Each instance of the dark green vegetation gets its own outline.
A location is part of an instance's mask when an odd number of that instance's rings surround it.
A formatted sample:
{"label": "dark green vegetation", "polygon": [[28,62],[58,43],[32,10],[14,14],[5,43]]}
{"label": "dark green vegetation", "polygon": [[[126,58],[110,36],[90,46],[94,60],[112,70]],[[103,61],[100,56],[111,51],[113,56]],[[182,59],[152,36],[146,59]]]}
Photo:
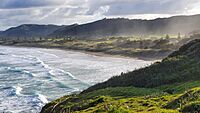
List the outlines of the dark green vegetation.
{"label": "dark green vegetation", "polygon": [[199,63],[200,57],[200,44],[199,40],[195,40],[183,46],[177,51],[173,53],[166,58],[160,63],[159,62],[152,65],[146,68],[141,69],[121,75],[122,76],[116,76],[103,83],[98,84],[91,87],[84,92],[86,92],[104,88],[109,87],[119,87],[117,86],[123,87],[132,86],[139,87],[152,88],[164,85],[178,83],[183,82],[187,82],[196,80],[200,80],[200,71],[199,66],[200,68],[200,61]]}
{"label": "dark green vegetation", "polygon": [[95,85],[82,92],[81,94],[75,95],[71,95],[63,97],[50,103],[43,107],[41,113],[64,113],[62,112],[70,113],[68,112],[83,113],[85,112],[90,113],[141,113],[180,113],[178,112],[187,113],[200,113],[200,40],[194,40],[189,43],[183,46],[177,51],[173,53],[166,58],[162,62],[158,62],[148,67],[114,77],[105,82]]}

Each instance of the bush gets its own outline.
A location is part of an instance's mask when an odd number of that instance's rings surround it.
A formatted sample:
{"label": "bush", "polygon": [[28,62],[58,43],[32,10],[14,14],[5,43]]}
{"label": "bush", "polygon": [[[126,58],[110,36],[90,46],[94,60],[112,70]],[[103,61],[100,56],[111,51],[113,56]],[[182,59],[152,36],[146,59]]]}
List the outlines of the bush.
{"label": "bush", "polygon": [[109,113],[132,113],[130,111],[122,107],[113,106],[111,107],[110,108],[108,112]]}
{"label": "bush", "polygon": [[194,102],[190,103],[183,107],[183,109],[181,111],[184,113],[200,113],[200,101],[196,101],[198,102]]}

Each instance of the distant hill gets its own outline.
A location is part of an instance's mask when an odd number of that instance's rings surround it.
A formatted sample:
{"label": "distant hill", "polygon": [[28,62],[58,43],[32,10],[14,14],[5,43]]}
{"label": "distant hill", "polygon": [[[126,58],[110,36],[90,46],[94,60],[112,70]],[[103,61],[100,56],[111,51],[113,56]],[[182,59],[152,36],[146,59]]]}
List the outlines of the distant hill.
{"label": "distant hill", "polygon": [[200,15],[194,15],[192,16],[176,16],[168,18],[160,18],[152,20],[130,19],[121,18],[109,19],[104,19],[90,23],[80,25],[76,24],[66,26],[48,25],[41,25],[27,24],[21,25],[17,27],[13,27],[5,31],[1,32],[0,33],[0,37],[9,38],[20,38],[39,37],[48,37],[46,38],[55,37],[64,37],[79,38],[83,39],[88,38],[97,38],[109,36],[122,36],[143,35],[147,35],[152,34],[150,35],[171,34],[177,34],[179,33],[184,34],[188,34],[194,31],[196,31],[200,30]]}
{"label": "distant hill", "polygon": [[51,33],[57,30],[58,29],[62,28],[65,26],[49,25],[44,25],[28,24],[23,24],[25,25],[21,25],[17,27],[13,27],[7,30],[0,32],[0,37],[11,38],[23,38],[38,37],[45,37]]}
{"label": "distant hill", "polygon": [[60,28],[48,35],[50,37],[60,37],[58,36],[67,37],[64,35],[68,35],[66,34],[68,31],[68,30],[73,28],[77,26],[78,26],[78,24],[74,24],[72,25],[71,25]]}
{"label": "distant hill", "polygon": [[53,34],[53,36],[62,37],[66,37],[87,38],[93,38],[109,36],[125,36],[136,35],[161,34],[176,34],[180,33],[183,34],[187,34],[193,31],[199,30],[200,28],[200,23],[199,25],[200,19],[200,15],[194,15],[192,16],[176,16],[168,18],[159,18],[154,20],[150,20],[130,19],[119,18],[113,19],[105,19],[86,24],[81,25],[77,25],[70,28],[68,27],[56,30]]}

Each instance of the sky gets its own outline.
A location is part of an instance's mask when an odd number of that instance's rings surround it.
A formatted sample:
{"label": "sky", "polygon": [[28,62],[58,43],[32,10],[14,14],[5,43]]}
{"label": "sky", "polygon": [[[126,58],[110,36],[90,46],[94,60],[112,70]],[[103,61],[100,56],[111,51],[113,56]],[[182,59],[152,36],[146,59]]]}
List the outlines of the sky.
{"label": "sky", "polygon": [[154,19],[160,17],[168,17],[178,15],[189,15],[200,14],[200,0],[0,0],[0,30],[4,30],[10,27],[17,26],[23,24],[49,24],[66,25],[70,25],[76,23],[81,24],[90,22],[98,20],[105,18],[116,18],[120,17],[134,19]]}

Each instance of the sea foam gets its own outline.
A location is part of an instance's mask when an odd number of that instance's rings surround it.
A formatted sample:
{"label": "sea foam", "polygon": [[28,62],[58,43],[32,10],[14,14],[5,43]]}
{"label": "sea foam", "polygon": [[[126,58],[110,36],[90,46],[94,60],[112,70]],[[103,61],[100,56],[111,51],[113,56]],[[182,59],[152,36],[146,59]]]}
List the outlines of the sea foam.
{"label": "sea foam", "polygon": [[46,97],[47,96],[45,96],[41,94],[37,94],[39,99],[41,100],[41,102],[45,104],[49,102],[48,101]]}

